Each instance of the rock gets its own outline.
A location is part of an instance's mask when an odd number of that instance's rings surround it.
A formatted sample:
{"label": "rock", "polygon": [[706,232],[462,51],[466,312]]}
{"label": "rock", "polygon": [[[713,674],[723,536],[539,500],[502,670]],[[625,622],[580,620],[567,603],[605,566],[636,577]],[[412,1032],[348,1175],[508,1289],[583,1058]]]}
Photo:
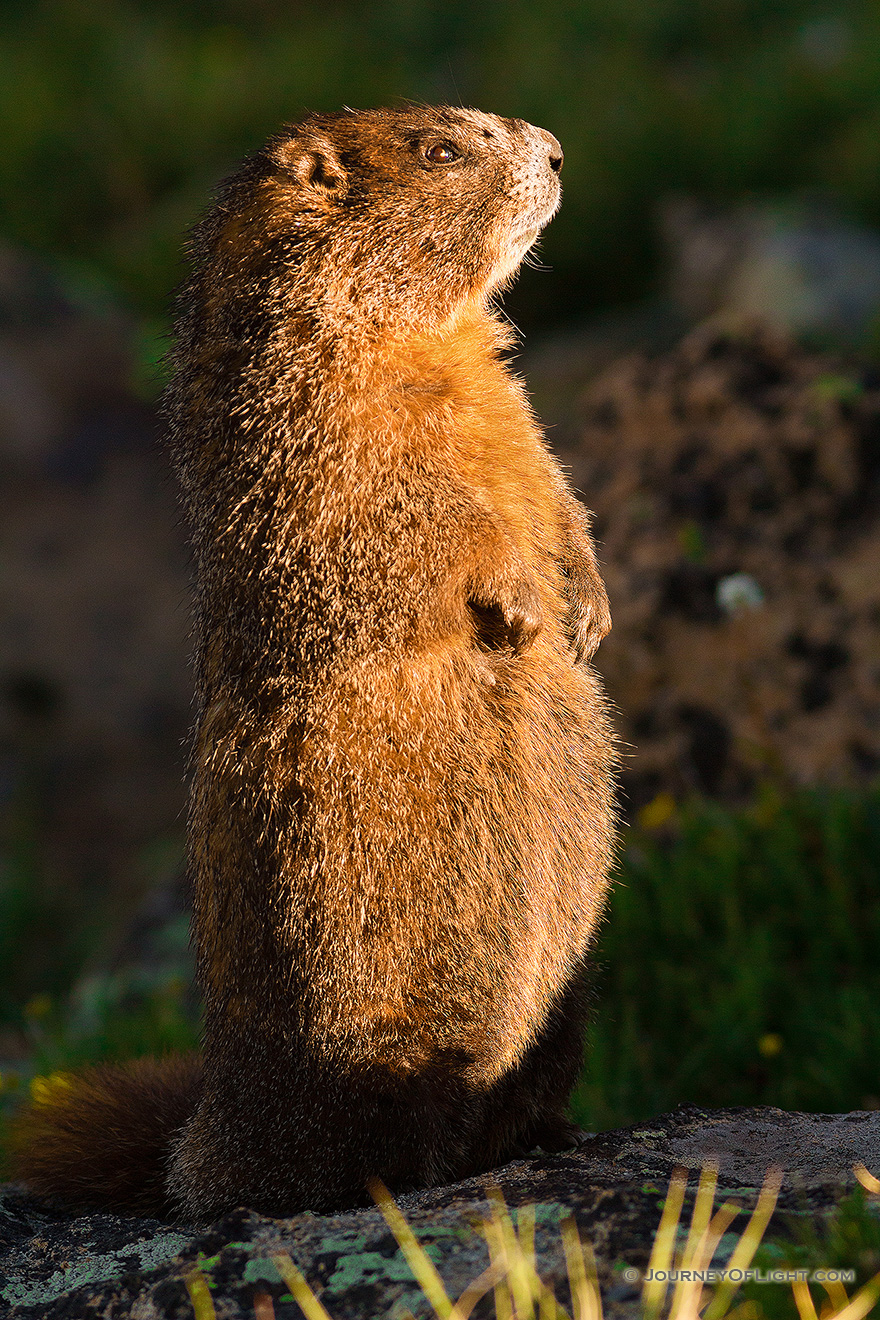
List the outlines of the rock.
{"label": "rock", "polygon": [[[594,1247],[606,1310],[610,1316],[636,1314],[640,1285],[624,1278],[623,1268],[645,1269],[671,1171],[678,1167],[693,1171],[712,1158],[720,1165],[718,1200],[728,1192],[749,1211],[769,1165],[782,1165],[784,1177],[773,1229],[782,1232],[789,1214],[824,1215],[854,1182],[853,1163],[880,1170],[880,1112],[827,1115],[795,1114],[773,1109],[702,1110],[687,1105],[652,1122],[593,1136],[571,1152],[517,1161],[487,1176],[450,1186],[398,1196],[398,1205],[439,1271],[449,1294],[456,1298],[488,1265],[487,1249],[475,1226],[492,1214],[486,1184],[497,1186],[510,1209],[535,1204],[537,1269],[566,1307],[570,1302],[559,1223],[573,1214],[583,1239]],[[305,1213],[276,1221],[239,1209],[207,1229],[99,1215],[72,1218],[54,1214],[12,1186],[0,1198],[0,1292],[11,1320],[117,1320],[191,1320],[193,1309],[186,1281],[197,1267],[208,1282],[216,1314],[224,1320],[254,1320],[256,1294],[271,1296],[278,1318],[296,1313],[271,1255],[287,1252],[335,1320],[360,1320],[410,1311],[418,1318],[432,1313],[382,1215],[376,1208],[323,1217]],[[747,1217],[740,1213],[715,1256],[716,1265],[727,1260]],[[698,1176],[691,1175],[683,1220],[686,1224]]]}

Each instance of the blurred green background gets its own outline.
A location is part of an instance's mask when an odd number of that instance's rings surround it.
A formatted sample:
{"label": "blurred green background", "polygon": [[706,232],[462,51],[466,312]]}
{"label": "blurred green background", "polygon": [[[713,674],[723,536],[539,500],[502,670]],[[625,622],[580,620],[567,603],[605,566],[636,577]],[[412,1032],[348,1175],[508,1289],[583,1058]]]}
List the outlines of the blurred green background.
{"label": "blurred green background", "polygon": [[[136,415],[118,399],[134,386],[143,407],[135,426],[151,428],[171,290],[182,274],[182,238],[218,179],[280,124],[304,112],[414,100],[457,102],[531,120],[555,132],[565,148],[564,207],[541,243],[542,270],[525,270],[506,300],[507,311],[532,338],[656,296],[665,280],[657,210],[669,195],[690,195],[722,206],[756,198],[821,197],[861,225],[880,227],[880,8],[874,0],[560,0],[466,3],[227,0],[191,4],[165,0],[5,0],[0,7],[0,242],[35,259],[55,289],[86,317],[121,312],[133,347],[109,407],[114,437]],[[645,1117],[682,1100],[836,1109],[880,1106],[878,974],[880,807],[873,787],[797,790],[775,783],[752,804],[656,799],[628,841],[598,956],[597,1019],[575,1112],[586,1125],[609,1126]],[[186,1045],[196,1033],[181,885],[183,740],[189,680],[184,670],[185,587],[154,601],[158,621],[184,617],[168,644],[167,709],[152,697],[131,727],[151,737],[171,787],[161,802],[133,776],[126,782],[140,825],[105,857],[106,818],[74,797],[62,829],[58,805],[87,763],[112,786],[119,767],[93,750],[112,738],[47,681],[22,644],[20,668],[1,676],[11,712],[0,743],[0,1103],[14,1103],[32,1076],[86,1060]],[[128,509],[77,581],[113,560],[131,528],[173,522],[169,504],[101,502],[105,454],[119,455],[92,427],[40,468],[11,467],[9,504],[30,509],[38,574],[56,571],[40,537],[63,519],[103,526],[104,510]],[[107,584],[101,618],[142,598],[122,577]],[[53,751],[59,710],[83,756]],[[10,341],[30,335],[25,316],[0,328]],[[173,898],[141,911],[155,889]],[[130,655],[139,643],[130,629],[120,646]],[[125,552],[148,564],[150,549]],[[0,572],[14,578],[11,552]],[[162,543],[155,563],[174,556]]]}
{"label": "blurred green background", "polygon": [[392,103],[400,98],[458,102],[528,119],[554,131],[566,149],[564,208],[543,242],[548,273],[525,272],[509,303],[529,327],[640,297],[652,288],[657,266],[655,204],[670,190],[730,200],[751,192],[830,191],[855,218],[880,224],[880,8],[871,0],[818,3],[801,0],[569,0],[483,4],[380,0],[375,4],[224,0],[206,3],[64,0],[6,1],[0,11],[0,174],[5,236],[111,285],[141,316],[161,321],[179,272],[181,234],[204,204],[212,184],[281,122],[304,111]]}

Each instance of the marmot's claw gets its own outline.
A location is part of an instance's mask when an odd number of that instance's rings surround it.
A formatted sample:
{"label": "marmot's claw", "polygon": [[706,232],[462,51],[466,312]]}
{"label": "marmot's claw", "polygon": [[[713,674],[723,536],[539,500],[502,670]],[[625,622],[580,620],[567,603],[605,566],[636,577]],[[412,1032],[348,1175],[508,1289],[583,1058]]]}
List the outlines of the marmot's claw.
{"label": "marmot's claw", "polygon": [[575,621],[572,631],[572,644],[576,663],[583,663],[591,660],[601,642],[611,629],[611,618],[607,600],[603,592],[603,600],[590,603],[582,615]]}

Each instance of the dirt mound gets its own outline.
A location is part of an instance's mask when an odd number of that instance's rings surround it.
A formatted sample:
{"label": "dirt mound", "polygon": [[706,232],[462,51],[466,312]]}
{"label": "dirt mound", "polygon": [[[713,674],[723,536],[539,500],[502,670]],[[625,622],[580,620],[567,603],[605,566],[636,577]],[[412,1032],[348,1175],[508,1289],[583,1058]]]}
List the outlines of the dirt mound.
{"label": "dirt mound", "polygon": [[596,660],[620,709],[619,728],[630,746],[625,781],[634,807],[648,803],[660,792],[742,796],[767,774],[801,782],[866,777],[880,770],[880,373],[801,349],[763,329],[736,333],[704,325],[660,358],[637,352],[618,361],[591,384],[579,403],[579,445],[562,456],[592,510],[615,623]]}

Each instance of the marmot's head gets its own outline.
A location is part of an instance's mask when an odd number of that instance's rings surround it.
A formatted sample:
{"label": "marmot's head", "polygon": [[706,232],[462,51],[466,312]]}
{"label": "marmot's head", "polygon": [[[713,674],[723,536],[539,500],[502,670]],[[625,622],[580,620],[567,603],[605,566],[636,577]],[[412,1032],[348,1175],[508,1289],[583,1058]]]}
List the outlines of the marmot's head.
{"label": "marmot's head", "polygon": [[254,244],[254,265],[267,275],[270,263],[275,292],[288,269],[291,299],[314,314],[358,320],[365,318],[387,325],[440,325],[474,299],[483,299],[510,278],[559,204],[562,151],[555,137],[527,123],[467,109],[419,106],[311,116],[281,132],[231,180],[221,196],[219,234],[215,228],[214,256],[222,252],[248,264],[247,244]]}

